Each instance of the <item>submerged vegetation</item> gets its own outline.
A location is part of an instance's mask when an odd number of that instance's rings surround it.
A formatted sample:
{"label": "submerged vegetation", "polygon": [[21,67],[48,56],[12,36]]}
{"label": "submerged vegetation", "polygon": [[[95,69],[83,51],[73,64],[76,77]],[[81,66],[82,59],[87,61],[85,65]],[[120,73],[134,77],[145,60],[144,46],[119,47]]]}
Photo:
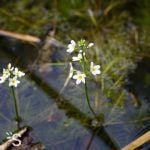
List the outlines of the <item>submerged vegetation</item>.
{"label": "submerged vegetation", "polygon": [[[24,0],[7,1],[1,0],[0,9],[0,20],[1,30],[9,30],[13,32],[33,35],[40,38],[41,42],[37,44],[19,42],[15,40],[9,40],[1,44],[3,50],[14,62],[24,68],[28,73],[31,80],[24,83],[19,91],[22,95],[22,99],[20,109],[24,119],[25,117],[28,124],[33,125],[38,135],[42,137],[47,145],[52,145],[53,149],[57,143],[65,141],[64,149],[69,147],[67,141],[77,138],[82,137],[88,148],[90,148],[94,135],[103,138],[105,142],[110,140],[111,145],[116,144],[112,134],[112,141],[105,130],[105,126],[120,124],[126,124],[129,131],[132,123],[139,127],[144,126],[145,117],[149,122],[148,110],[148,106],[143,98],[139,97],[137,93],[132,89],[127,86],[130,82],[128,76],[136,70],[138,63],[142,60],[149,59],[150,55],[149,34],[149,9],[150,5],[149,0],[88,0],[47,0],[43,1],[39,0],[36,1],[32,0],[28,1]],[[119,147],[125,146],[125,142],[121,143],[125,137],[120,128],[115,133],[119,132],[119,138],[115,140],[119,143]],[[66,65],[71,61],[69,79],[72,78],[76,80],[76,84],[71,80],[66,79],[68,74]],[[87,135],[87,130],[91,130],[92,134],[91,140],[87,145],[87,139],[83,136]],[[100,125],[92,119],[89,107],[93,114],[100,119]],[[144,84],[149,85],[149,73],[145,73],[144,78]],[[86,45],[83,41],[77,42],[80,38],[93,42]],[[9,85],[17,86],[20,81],[16,80]],[[85,106],[84,93],[85,92],[89,108]],[[75,120],[79,121],[86,130],[83,130]],[[72,56],[72,51],[75,55],[70,59],[65,50]],[[88,77],[90,71],[94,78],[90,79]],[[88,61],[91,62],[88,66],[84,63]],[[51,39],[56,39],[52,42],[57,42],[51,44]],[[25,48],[20,51],[22,44]],[[87,48],[86,55],[83,51]],[[7,117],[3,116],[6,120],[10,120]],[[41,127],[47,129],[41,131]],[[5,79],[1,77],[0,82]],[[71,41],[67,49],[67,44]],[[6,42],[9,42],[9,46],[7,46]],[[29,44],[29,48],[24,46]],[[31,55],[35,55],[34,60]],[[80,86],[75,85],[82,83]],[[61,47],[58,43],[62,43]],[[84,50],[80,47],[84,46]],[[88,88],[88,95],[86,92]]]}

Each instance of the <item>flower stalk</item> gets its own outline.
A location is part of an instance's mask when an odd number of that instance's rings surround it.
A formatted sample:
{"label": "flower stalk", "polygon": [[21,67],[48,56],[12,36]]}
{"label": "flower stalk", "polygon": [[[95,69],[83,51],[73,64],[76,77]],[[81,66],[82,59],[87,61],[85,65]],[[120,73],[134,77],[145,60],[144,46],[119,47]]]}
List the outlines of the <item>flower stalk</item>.
{"label": "flower stalk", "polygon": [[[90,103],[90,101],[88,93],[87,81],[85,77],[85,82],[84,87],[86,99],[88,105],[91,112],[92,112],[95,117],[96,119],[97,117],[97,116],[92,107]],[[83,67],[83,72],[86,73],[86,71],[85,60],[84,55],[82,51],[83,65],[82,69]]]}
{"label": "flower stalk", "polygon": [[15,113],[16,117],[15,119],[17,122],[17,126],[19,130],[19,124],[22,120],[20,116],[19,115],[17,100],[15,92],[15,88],[19,85],[17,84],[20,84],[20,80],[19,79],[25,75],[25,73],[21,71],[18,70],[20,69],[12,67],[10,63],[9,63],[6,69],[3,69],[3,73],[1,77],[0,75],[0,84],[2,84],[6,82],[11,89],[12,94],[14,103]]}
{"label": "flower stalk", "polygon": [[[69,53],[78,52],[77,56],[73,56],[72,58],[72,62],[77,63],[81,66],[81,70],[83,71],[75,70],[73,67],[72,63],[70,63],[70,69],[69,78],[72,78],[76,80],[76,84],[78,85],[78,84],[82,83],[84,84],[84,88],[86,100],[89,108],[92,113],[97,120],[97,116],[92,107],[90,103],[90,99],[88,94],[87,79],[86,79],[89,74],[89,72],[95,76],[101,73],[100,69],[100,65],[94,65],[94,64],[92,61],[90,64],[90,70],[88,70],[88,67],[89,63],[87,63],[86,54],[86,50],[94,46],[94,43],[91,43],[87,44],[86,41],[81,39],[81,40],[76,43],[74,40],[71,40],[70,44],[68,45],[68,49],[66,51]],[[76,73],[74,76],[74,72]]]}
{"label": "flower stalk", "polygon": [[18,125],[22,120],[19,114],[17,100],[16,95],[14,87],[11,87],[12,94],[13,98],[15,111],[16,116],[15,120],[17,121]]}
{"label": "flower stalk", "polygon": [[96,119],[97,117],[97,116],[92,107],[90,103],[90,100],[88,95],[88,91],[86,79],[85,80],[84,88],[85,90],[86,100],[89,107],[89,108],[95,117]]}

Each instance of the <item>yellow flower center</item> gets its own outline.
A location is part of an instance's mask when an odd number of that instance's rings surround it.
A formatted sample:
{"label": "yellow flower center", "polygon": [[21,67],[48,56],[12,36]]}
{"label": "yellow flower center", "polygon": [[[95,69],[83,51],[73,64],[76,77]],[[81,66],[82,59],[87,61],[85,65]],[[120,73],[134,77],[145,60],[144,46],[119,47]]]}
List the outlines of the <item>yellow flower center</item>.
{"label": "yellow flower center", "polygon": [[93,71],[97,70],[93,67],[92,70]]}
{"label": "yellow flower center", "polygon": [[82,75],[80,75],[77,77],[81,80],[82,79]]}

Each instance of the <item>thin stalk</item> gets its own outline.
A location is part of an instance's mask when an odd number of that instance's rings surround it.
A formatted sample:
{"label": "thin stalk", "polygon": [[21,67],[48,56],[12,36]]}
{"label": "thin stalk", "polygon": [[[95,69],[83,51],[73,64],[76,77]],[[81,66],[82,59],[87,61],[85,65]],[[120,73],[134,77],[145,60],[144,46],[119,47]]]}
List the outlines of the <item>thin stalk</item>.
{"label": "thin stalk", "polygon": [[90,100],[88,95],[88,91],[86,79],[85,80],[85,85],[84,83],[85,90],[86,100],[89,107],[89,108],[95,117],[97,118],[97,116],[92,107],[90,104]]}
{"label": "thin stalk", "polygon": [[[97,116],[90,104],[90,100],[88,95],[88,91],[86,78],[85,77],[85,82],[84,86],[86,99],[87,103],[89,107],[89,108],[95,117],[97,118]],[[83,52],[82,51],[83,64],[82,69],[83,67],[83,71],[86,75],[86,73],[85,60]]]}
{"label": "thin stalk", "polygon": [[17,99],[15,94],[15,90],[14,87],[11,87],[13,97],[15,110],[16,118],[17,124],[19,129],[19,122],[21,122],[21,116],[20,118],[19,113],[17,103]]}

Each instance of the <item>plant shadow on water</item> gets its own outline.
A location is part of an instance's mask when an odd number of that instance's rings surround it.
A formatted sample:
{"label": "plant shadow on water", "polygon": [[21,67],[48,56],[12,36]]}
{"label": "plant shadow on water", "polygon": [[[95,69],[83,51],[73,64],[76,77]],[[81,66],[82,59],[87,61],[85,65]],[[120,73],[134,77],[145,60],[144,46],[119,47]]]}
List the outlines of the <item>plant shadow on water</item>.
{"label": "plant shadow on water", "polygon": [[[59,65],[55,65],[52,63],[56,61],[55,55],[59,57],[63,60],[65,56],[63,50],[58,49],[54,50],[51,59],[39,66],[39,65],[33,63],[36,59],[38,55],[35,47],[24,43],[19,43],[14,40],[1,38],[0,55],[1,59],[0,60],[2,65],[1,69],[9,62],[14,62],[15,65],[24,69],[28,77],[24,79],[22,85],[18,89],[18,94],[20,106],[19,110],[21,115],[24,120],[22,125],[27,125],[32,127],[33,131],[30,133],[34,140],[42,142],[46,147],[46,149],[59,149],[63,150],[72,149],[88,149],[90,148],[95,150],[104,149],[104,150],[119,149],[130,142],[136,137],[139,130],[144,126],[149,125],[149,118],[148,114],[149,112],[147,103],[142,96],[140,97],[142,104],[140,108],[134,107],[131,103],[131,99],[127,94],[127,101],[125,105],[126,110],[116,107],[115,110],[112,106],[108,108],[104,106],[101,106],[101,111],[97,113],[102,117],[102,125],[98,126],[93,126],[92,123],[93,119],[85,102],[81,88],[73,88],[76,86],[71,81],[61,94],[59,93],[64,84],[67,73],[66,63]],[[15,122],[13,122],[13,111],[12,102],[5,86],[0,86],[1,94],[1,101],[3,101],[0,106],[1,111],[0,130],[0,140],[5,139],[5,131],[11,131],[16,128]],[[96,92],[91,92],[91,97],[95,97]],[[91,89],[96,88],[95,85],[89,84]],[[145,80],[147,81],[150,75],[146,75]],[[134,89],[130,86],[126,86],[131,88],[130,92]],[[146,95],[146,99],[149,99],[149,95]],[[41,72],[40,67],[43,67]],[[146,87],[149,88],[149,83]]]}

